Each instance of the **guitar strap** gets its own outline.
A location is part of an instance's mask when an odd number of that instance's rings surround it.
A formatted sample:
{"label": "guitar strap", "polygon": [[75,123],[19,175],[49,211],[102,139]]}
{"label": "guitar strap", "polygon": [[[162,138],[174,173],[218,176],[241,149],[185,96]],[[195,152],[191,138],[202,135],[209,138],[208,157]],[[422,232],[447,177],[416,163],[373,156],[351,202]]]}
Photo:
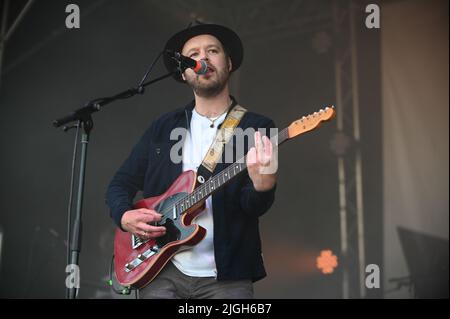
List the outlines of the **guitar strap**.
{"label": "guitar strap", "polygon": [[202,184],[210,178],[218,162],[222,155],[225,146],[233,135],[236,128],[240,122],[242,118],[247,111],[245,108],[237,104],[229,111],[229,112],[216,135],[215,139],[213,141],[197,171],[197,180],[195,188]]}

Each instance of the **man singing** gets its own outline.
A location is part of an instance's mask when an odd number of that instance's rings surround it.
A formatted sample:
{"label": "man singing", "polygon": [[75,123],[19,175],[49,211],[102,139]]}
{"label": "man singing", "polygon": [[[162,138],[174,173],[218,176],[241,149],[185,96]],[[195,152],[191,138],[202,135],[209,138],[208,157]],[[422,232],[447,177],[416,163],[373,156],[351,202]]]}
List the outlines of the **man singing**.
{"label": "man singing", "polygon": [[[178,176],[185,170],[197,170],[211,146],[226,117],[239,104],[230,94],[228,81],[232,73],[239,68],[243,59],[243,48],[241,40],[235,32],[223,26],[211,24],[199,24],[180,31],[170,38],[165,47],[166,52],[179,52],[183,55],[198,61],[202,60],[208,64],[206,73],[198,74],[189,68],[180,70],[177,62],[168,55],[163,58],[168,71],[177,71],[174,76],[178,82],[185,83],[192,88],[194,99],[186,107],[164,114],[155,120],[137,143],[128,157],[114,176],[107,190],[107,201],[113,220],[122,230],[144,239],[157,238],[166,234],[166,227],[153,225],[162,218],[157,211],[149,209],[133,209],[133,199],[138,191],[143,191],[144,198],[160,195],[165,192]],[[245,146],[247,171],[239,175],[206,199],[204,211],[193,221],[207,230],[205,238],[193,247],[176,253],[156,277],[140,291],[140,298],[253,298],[253,283],[266,275],[263,262],[258,220],[271,206],[274,201],[276,185],[276,174],[263,172],[274,160],[274,149],[269,139],[258,132],[261,127],[268,130],[275,127],[274,122],[267,117],[248,111],[242,116],[237,127],[243,130],[254,128],[254,147]],[[171,132],[177,128],[185,128],[189,133],[181,149],[182,161],[176,162],[170,157],[171,149],[176,142],[170,139]],[[221,171],[231,163],[218,162],[213,174]]]}

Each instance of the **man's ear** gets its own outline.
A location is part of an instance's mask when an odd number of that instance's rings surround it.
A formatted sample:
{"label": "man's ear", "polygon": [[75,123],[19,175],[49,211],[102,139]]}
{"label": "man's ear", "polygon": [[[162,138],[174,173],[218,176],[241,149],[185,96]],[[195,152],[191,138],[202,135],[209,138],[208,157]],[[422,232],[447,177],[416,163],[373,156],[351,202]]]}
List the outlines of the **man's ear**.
{"label": "man's ear", "polygon": [[230,57],[228,57],[228,61],[229,71],[230,73],[232,69],[232,61]]}

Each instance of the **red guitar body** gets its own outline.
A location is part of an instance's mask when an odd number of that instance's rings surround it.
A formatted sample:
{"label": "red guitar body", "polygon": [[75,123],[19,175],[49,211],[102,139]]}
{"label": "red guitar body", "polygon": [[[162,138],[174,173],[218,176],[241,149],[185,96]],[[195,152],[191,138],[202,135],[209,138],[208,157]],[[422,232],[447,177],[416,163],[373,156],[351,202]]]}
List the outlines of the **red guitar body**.
{"label": "red guitar body", "polygon": [[186,171],[180,175],[164,194],[154,197],[141,200],[135,204],[135,208],[146,208],[155,210],[163,215],[161,222],[159,224],[165,226],[167,230],[164,236],[146,241],[138,238],[129,233],[117,228],[115,236],[114,249],[114,262],[116,278],[121,285],[136,288],[142,288],[155,278],[156,276],[177,251],[188,248],[200,242],[206,236],[206,230],[200,226],[195,224],[190,224],[193,220],[202,210],[204,201],[192,207],[182,214],[171,209],[166,209],[173,207],[175,202],[193,191],[196,180],[196,173],[193,171]]}

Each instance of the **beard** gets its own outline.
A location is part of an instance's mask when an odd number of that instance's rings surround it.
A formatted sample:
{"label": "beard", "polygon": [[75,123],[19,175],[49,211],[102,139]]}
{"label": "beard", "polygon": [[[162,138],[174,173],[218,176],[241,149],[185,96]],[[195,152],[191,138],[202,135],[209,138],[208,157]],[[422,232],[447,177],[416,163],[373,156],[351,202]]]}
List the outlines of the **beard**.
{"label": "beard", "polygon": [[188,85],[192,88],[196,95],[207,98],[216,96],[221,93],[227,84],[230,74],[229,69],[224,69],[220,70],[214,69],[214,71],[208,79],[203,79],[201,78],[203,75],[186,76],[186,81]]}

